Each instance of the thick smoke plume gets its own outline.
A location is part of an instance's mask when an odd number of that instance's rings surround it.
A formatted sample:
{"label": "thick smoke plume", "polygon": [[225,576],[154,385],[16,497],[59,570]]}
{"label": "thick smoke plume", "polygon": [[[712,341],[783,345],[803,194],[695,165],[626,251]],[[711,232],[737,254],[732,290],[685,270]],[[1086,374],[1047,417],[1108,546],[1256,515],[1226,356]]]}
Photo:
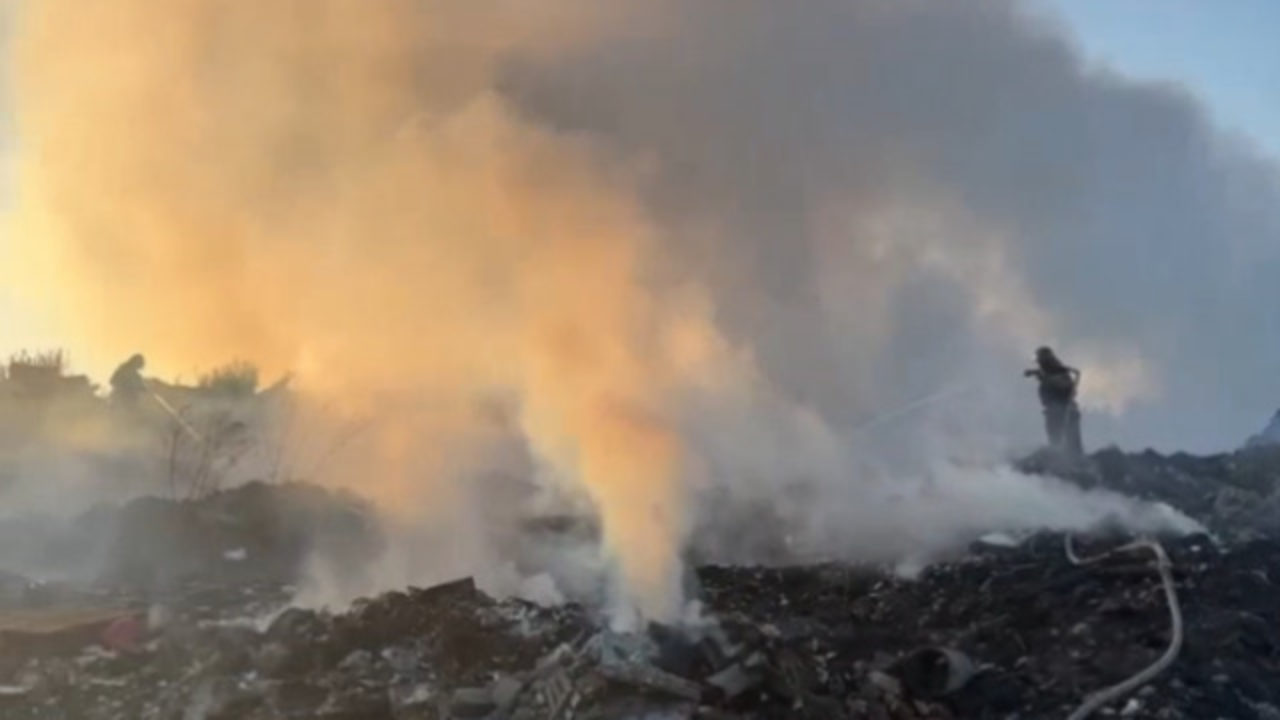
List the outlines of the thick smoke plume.
{"label": "thick smoke plume", "polygon": [[[1007,479],[938,470],[1023,448],[1039,429],[1032,398],[1016,377],[1035,345],[1051,341],[1084,370],[1087,408],[1118,418],[1105,437],[1199,449],[1244,437],[1280,400],[1280,325],[1270,281],[1280,267],[1280,194],[1275,167],[1219,133],[1185,92],[1087,71],[1057,28],[1019,3],[718,0],[518,3],[411,0],[263,0],[250,5],[206,0],[23,0],[14,12],[12,100],[20,153],[7,280],[57,315],[58,328],[106,362],[144,348],[155,366],[184,371],[229,357],[255,357],[269,372],[292,370],[316,401],[377,427],[329,473],[423,525],[454,527],[484,512],[472,479],[492,470],[493,400],[508,411],[536,466],[522,469],[586,491],[619,564],[626,603],[658,617],[678,612],[680,551],[712,488],[725,488],[747,505],[778,499],[827,548],[873,557],[905,536],[839,522],[846,511],[871,523],[886,484],[905,476],[980,486],[947,515],[908,482],[931,539],[1006,514],[993,508]],[[1016,503],[1030,514],[1058,513],[1051,490]],[[1069,514],[1080,525],[1104,513],[1083,502]]]}

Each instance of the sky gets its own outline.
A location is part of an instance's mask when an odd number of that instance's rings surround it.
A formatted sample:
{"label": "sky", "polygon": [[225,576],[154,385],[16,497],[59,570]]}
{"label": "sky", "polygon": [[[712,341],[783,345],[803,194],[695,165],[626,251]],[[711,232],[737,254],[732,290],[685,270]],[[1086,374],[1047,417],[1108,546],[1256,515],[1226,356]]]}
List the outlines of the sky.
{"label": "sky", "polygon": [[1275,156],[1280,156],[1280,94],[1275,91],[1280,73],[1280,48],[1274,36],[1280,24],[1280,4],[1272,0],[1233,0],[1224,3],[1207,0],[1042,0],[1049,10],[1063,18],[1091,60],[1137,78],[1180,82],[1207,104],[1216,120],[1226,128],[1248,134]]}

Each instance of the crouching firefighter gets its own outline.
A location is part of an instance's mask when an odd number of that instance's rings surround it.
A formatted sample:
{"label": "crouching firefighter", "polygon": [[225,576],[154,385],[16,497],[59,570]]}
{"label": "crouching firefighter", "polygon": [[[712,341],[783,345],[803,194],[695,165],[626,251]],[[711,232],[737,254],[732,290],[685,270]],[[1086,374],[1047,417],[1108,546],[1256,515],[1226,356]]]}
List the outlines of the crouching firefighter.
{"label": "crouching firefighter", "polygon": [[127,407],[136,407],[140,399],[148,393],[147,385],[141,373],[145,366],[145,358],[140,354],[135,354],[117,368],[109,380],[112,389],[111,398],[114,402]]}
{"label": "crouching firefighter", "polygon": [[1080,412],[1076,402],[1076,395],[1081,375],[1078,369],[1065,365],[1049,347],[1040,347],[1036,352],[1037,368],[1025,370],[1024,377],[1035,377],[1039,382],[1039,397],[1043,408],[1046,432],[1050,448],[1068,457],[1077,458],[1083,455]]}

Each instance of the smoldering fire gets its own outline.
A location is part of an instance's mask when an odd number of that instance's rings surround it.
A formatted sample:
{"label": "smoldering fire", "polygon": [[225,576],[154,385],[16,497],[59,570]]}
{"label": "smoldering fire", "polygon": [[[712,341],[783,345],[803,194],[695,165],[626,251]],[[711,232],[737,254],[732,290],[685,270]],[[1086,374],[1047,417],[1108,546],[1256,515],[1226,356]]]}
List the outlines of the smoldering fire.
{"label": "smoldering fire", "polygon": [[[775,498],[828,545],[850,555],[915,544],[987,517],[1057,512],[1055,491],[1014,484],[1028,497],[1005,504],[1000,473],[953,470],[957,447],[990,460],[1025,440],[1034,408],[1016,409],[1004,379],[1037,342],[1069,337],[1086,371],[1089,406],[1125,415],[1124,434],[1191,448],[1239,435],[1273,409],[1280,342],[1251,356],[1215,352],[1269,326],[1255,291],[1280,263],[1278,206],[1274,166],[1216,133],[1194,101],[1173,90],[1090,74],[1055,28],[1016,1],[958,5],[821,0],[805,3],[557,0],[536,15],[501,0],[460,5],[412,0],[271,0],[244,6],[205,0],[24,0],[13,11],[13,99],[18,193],[10,216],[5,278],[100,365],[145,346],[157,366],[183,370],[222,356],[255,357],[270,372],[296,370],[301,388],[342,412],[376,414],[378,432],[330,471],[418,525],[451,523],[475,490],[465,480],[479,466],[473,398],[495,392],[515,395],[518,432],[547,476],[587,489],[623,573],[626,602],[655,617],[679,612],[679,557],[699,493],[716,485],[748,498]],[[846,428],[959,378],[1007,389],[933,407],[867,444]],[[902,477],[927,477],[968,500],[935,513],[923,484]],[[1185,292],[1192,276],[1217,299],[1202,304]],[[1138,114],[1151,122],[1140,143],[1123,118]],[[1156,257],[1162,272],[1137,272]]]}

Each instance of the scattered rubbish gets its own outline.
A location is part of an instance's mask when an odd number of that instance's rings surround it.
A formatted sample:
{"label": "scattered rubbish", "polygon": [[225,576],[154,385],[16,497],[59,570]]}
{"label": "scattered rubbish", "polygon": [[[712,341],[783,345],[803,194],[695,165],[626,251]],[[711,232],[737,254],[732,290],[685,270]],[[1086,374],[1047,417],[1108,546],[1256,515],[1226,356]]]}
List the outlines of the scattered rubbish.
{"label": "scattered rubbish", "polygon": [[[747,663],[736,663],[707,678],[706,682],[720,691],[726,700],[734,700],[760,683],[761,679],[759,675],[748,670]],[[752,656],[762,661],[761,656]]]}
{"label": "scattered rubbish", "polygon": [[965,654],[950,648],[937,648],[929,647],[912,652],[893,666],[890,671],[902,684],[906,691],[914,697],[925,699],[939,699],[960,690],[976,673],[975,665]]}
{"label": "scattered rubbish", "polygon": [[978,542],[988,546],[1000,548],[1015,548],[1022,542],[1018,539],[1016,539],[1008,533],[1002,532],[992,532],[979,537]]}
{"label": "scattered rubbish", "polygon": [[453,692],[448,708],[449,716],[459,718],[485,718],[498,708],[492,693],[488,689],[462,688]]}
{"label": "scattered rubbish", "polygon": [[[63,717],[91,716],[84,709],[110,706],[115,713],[93,717],[151,720],[173,717],[246,717],[472,718],[526,720],[634,717],[708,718],[797,717],[832,720],[1010,717],[1063,717],[1062,708],[1079,702],[1078,688],[1107,687],[1150,663],[1151,638],[1168,639],[1163,604],[1146,566],[1124,573],[1126,559],[1079,568],[1062,553],[1063,537],[1041,535],[1001,552],[931,568],[912,582],[873,569],[706,567],[699,571],[708,622],[696,628],[657,625],[634,635],[601,630],[587,609],[575,606],[546,607],[485,596],[468,580],[369,598],[341,615],[290,608],[259,629],[243,622],[248,594],[193,584],[177,588],[166,602],[172,616],[143,653],[85,652],[83,641],[60,662],[60,650],[24,650],[0,681],[11,687],[2,716],[16,720],[45,717],[26,697],[55,698]],[[1186,642],[1212,652],[1186,653],[1150,683],[1158,692],[1117,701],[1111,712],[1134,718],[1255,717],[1254,707],[1278,706],[1280,690],[1267,680],[1280,670],[1280,632],[1264,620],[1280,600],[1280,586],[1256,584],[1258,571],[1280,576],[1280,543],[1266,540],[1223,552],[1195,536],[1166,543],[1187,613]]]}
{"label": "scattered rubbish", "polygon": [[650,666],[638,664],[610,664],[601,666],[599,673],[608,679],[618,682],[690,700],[698,700],[702,694],[701,685]]}
{"label": "scattered rubbish", "polygon": [[[693,621],[614,633],[594,607],[489,597],[469,578],[360,599],[342,613],[287,607],[296,555],[229,533],[198,563],[185,564],[157,595],[127,582],[74,591],[49,585],[40,595],[6,592],[0,624],[0,717],[17,720],[67,716],[111,720],[342,718],[536,720],[799,718],[803,720],[954,720],[996,718],[1064,718],[1086,698],[1099,716],[1169,720],[1258,717],[1280,720],[1280,629],[1273,620],[1280,601],[1280,533],[1251,521],[1244,499],[1275,497],[1280,455],[1257,449],[1218,459],[1102,451],[1072,470],[1070,481],[1164,501],[1215,532],[1140,543],[1106,534],[1069,539],[1057,533],[976,535],[971,553],[944,563],[916,563],[911,579],[885,568],[838,565],[696,568],[701,608]],[[225,509],[263,506],[261,489],[232,491],[214,503]],[[245,550],[244,560],[224,563],[226,548]]]}
{"label": "scattered rubbish", "polygon": [[101,637],[103,646],[111,651],[132,653],[140,651],[140,644],[145,631],[144,621],[137,616],[129,615],[112,621],[103,631]]}

